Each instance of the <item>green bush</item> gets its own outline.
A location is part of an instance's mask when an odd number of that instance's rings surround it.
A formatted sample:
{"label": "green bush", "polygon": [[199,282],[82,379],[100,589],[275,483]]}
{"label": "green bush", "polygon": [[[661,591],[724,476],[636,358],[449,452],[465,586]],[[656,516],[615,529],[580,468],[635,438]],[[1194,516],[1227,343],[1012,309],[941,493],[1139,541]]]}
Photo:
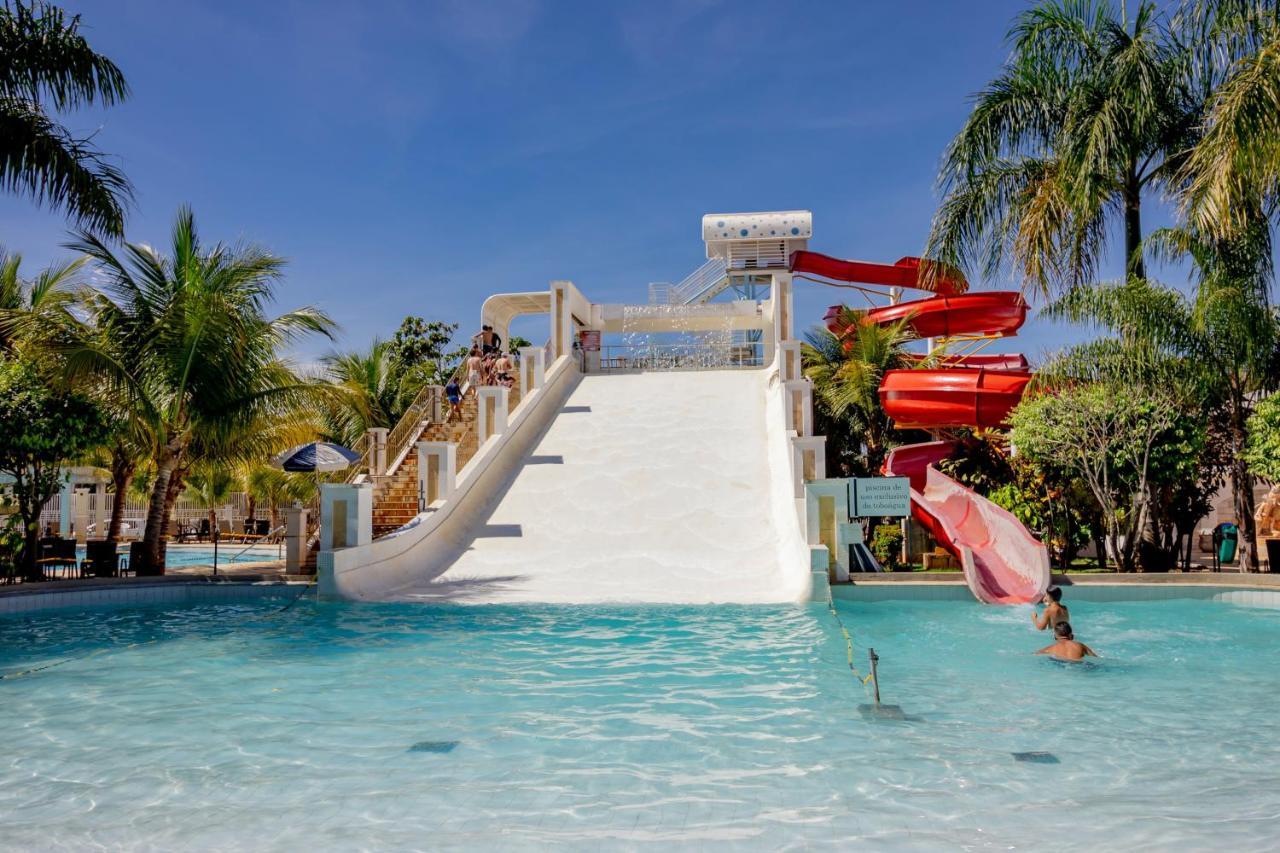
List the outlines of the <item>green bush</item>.
{"label": "green bush", "polygon": [[903,536],[900,524],[882,524],[875,527],[873,531],[870,549],[878,561],[889,571],[897,571],[904,565],[901,556],[902,552]]}

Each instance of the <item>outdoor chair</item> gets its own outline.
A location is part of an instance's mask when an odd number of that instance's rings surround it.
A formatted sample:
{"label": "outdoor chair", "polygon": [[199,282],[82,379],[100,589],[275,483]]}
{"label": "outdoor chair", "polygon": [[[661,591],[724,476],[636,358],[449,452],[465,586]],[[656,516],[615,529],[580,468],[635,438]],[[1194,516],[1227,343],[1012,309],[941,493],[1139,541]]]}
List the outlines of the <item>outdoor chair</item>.
{"label": "outdoor chair", "polygon": [[271,533],[271,523],[269,519],[260,519],[256,521],[256,535],[260,538],[267,538]]}
{"label": "outdoor chair", "polygon": [[87,540],[86,545],[86,556],[80,566],[80,573],[82,577],[115,577],[119,575],[120,568],[117,547],[117,543],[104,540]]}
{"label": "outdoor chair", "polygon": [[68,577],[72,576],[78,569],[75,540],[53,537],[41,539],[39,556],[37,562],[43,574],[50,579],[56,579],[60,570]]}

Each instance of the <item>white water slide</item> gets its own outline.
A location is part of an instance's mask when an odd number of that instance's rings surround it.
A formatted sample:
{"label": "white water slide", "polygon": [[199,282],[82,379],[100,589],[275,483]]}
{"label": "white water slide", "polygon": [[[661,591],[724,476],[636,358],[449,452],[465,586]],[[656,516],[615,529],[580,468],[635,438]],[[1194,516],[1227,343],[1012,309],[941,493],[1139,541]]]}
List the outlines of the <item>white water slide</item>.
{"label": "white water slide", "polygon": [[[776,369],[737,369],[579,376],[573,369],[538,407],[552,411],[517,428],[524,436],[460,502],[454,519],[402,551],[391,572],[352,567],[339,593],[365,599],[469,603],[716,602],[746,603],[792,601],[809,595],[808,553],[798,519]],[[395,546],[394,538],[372,543],[387,551]]]}

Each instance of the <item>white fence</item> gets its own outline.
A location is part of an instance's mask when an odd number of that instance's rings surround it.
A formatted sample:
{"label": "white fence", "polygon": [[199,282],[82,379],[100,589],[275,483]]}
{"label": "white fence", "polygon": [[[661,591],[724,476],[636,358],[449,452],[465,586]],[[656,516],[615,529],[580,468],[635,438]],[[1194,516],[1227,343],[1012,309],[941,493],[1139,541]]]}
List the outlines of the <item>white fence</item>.
{"label": "white fence", "polygon": [[[70,515],[72,522],[81,513],[91,525],[95,519],[101,519],[104,529],[111,516],[116,495],[79,492],[74,495]],[[218,519],[228,521],[237,529],[248,516],[248,496],[244,493],[231,493],[226,503],[214,508]],[[209,509],[186,497],[180,497],[175,506],[173,516],[182,525],[197,524],[208,516]],[[135,535],[140,535],[145,525],[148,509],[148,501],[126,496],[124,519]],[[40,526],[42,530],[52,527],[54,531],[59,530],[62,510],[62,494],[57,494],[41,509]],[[252,517],[265,520],[271,517],[270,507],[259,502]]]}

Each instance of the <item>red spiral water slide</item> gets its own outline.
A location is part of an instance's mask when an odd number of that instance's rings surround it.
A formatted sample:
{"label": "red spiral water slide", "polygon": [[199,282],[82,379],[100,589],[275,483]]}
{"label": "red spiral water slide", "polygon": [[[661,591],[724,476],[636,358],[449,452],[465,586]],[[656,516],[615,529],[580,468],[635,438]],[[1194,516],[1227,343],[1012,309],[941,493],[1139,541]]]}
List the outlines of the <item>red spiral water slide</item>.
{"label": "red spiral water slide", "polygon": [[[938,471],[934,464],[957,452],[953,442],[937,441],[895,448],[886,461],[885,474],[910,478],[913,516],[959,561],[972,592],[983,603],[1023,603],[1038,600],[1049,585],[1051,573],[1047,550],[1012,514]],[[945,360],[939,368],[888,371],[878,391],[887,414],[902,428],[942,429],[961,426],[1000,427],[1017,404],[1032,376],[1025,358],[1019,354],[969,355]],[[968,293],[963,277],[953,274],[934,277],[932,297],[874,309],[860,316],[859,322],[881,325],[904,321],[922,338],[964,335],[1014,336],[1025,320],[1028,306],[1020,293],[1003,291]],[[920,289],[920,259],[905,258],[892,266],[840,260],[809,252],[796,252],[791,259],[791,271],[845,281]],[[836,335],[843,331],[843,306],[833,306],[823,319]]]}

